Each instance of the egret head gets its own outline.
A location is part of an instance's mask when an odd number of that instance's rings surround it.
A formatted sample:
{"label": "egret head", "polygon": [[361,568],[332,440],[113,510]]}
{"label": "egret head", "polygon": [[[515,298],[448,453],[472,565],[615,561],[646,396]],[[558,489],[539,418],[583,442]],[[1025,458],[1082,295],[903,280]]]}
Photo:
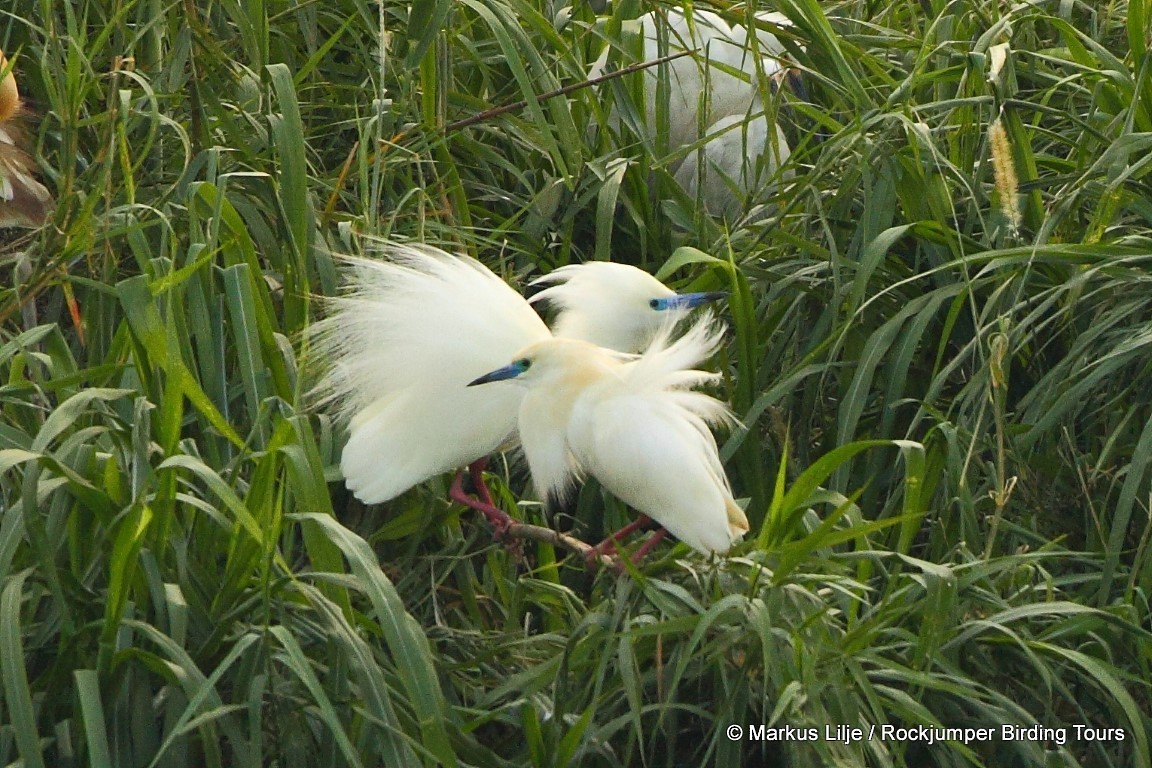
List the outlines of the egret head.
{"label": "egret head", "polygon": [[692,308],[723,298],[727,294],[712,292],[678,294],[644,271],[632,266],[610,262],[587,262],[562,267],[534,281],[532,285],[548,285],[545,289],[531,297],[530,302],[545,301],[555,305],[559,311],[553,330],[557,336],[587,341],[600,346],[632,354],[643,350],[665,324],[685,315]]}
{"label": "egret head", "polygon": [[529,357],[526,357],[515,360],[510,364],[501,368],[494,370],[470,382],[467,386],[471,387],[482,384],[515,378],[519,377],[530,369],[533,363],[533,359]]}
{"label": "egret head", "polygon": [[555,389],[573,385],[578,387],[585,386],[610,369],[625,361],[628,357],[583,341],[565,338],[553,338],[536,343],[521,351],[511,363],[488,373],[470,382],[469,387],[504,380],[513,380],[525,387]]}

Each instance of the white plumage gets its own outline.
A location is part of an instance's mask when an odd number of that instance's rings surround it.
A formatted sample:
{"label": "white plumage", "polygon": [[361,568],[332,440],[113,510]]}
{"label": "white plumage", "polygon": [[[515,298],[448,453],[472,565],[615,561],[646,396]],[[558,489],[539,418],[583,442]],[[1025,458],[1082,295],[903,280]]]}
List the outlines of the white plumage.
{"label": "white plumage", "polygon": [[341,466],[348,488],[365,503],[380,503],[431,477],[464,466],[500,448],[512,434],[521,393],[503,387],[484,392],[467,388],[467,383],[527,344],[552,336],[543,322],[519,294],[477,261],[424,246],[389,246],[389,261],[349,259],[349,293],[332,301],[333,312],[313,327],[320,353],[333,363],[321,388],[324,402],[334,404],[349,421],[349,438],[342,455]]}
{"label": "white plumage", "polygon": [[545,302],[557,307],[559,311],[551,329],[556,336],[583,340],[599,346],[624,352],[639,352],[646,348],[671,318],[673,322],[683,319],[692,308],[723,297],[722,293],[711,292],[678,294],[647,273],[632,266],[611,262],[587,262],[561,267],[533,281],[533,286],[548,286],[528,299],[532,303]]}
{"label": "white plumage", "polygon": [[717,375],[691,369],[715,351],[722,333],[706,318],[673,343],[667,327],[641,356],[633,359],[581,341],[556,338],[538,342],[517,354],[515,362],[472,382],[487,387],[503,379],[519,381],[526,391],[518,416],[521,440],[539,494],[551,498],[561,496],[585,473],[595,477],[607,490],[638,511],[654,519],[681,540],[702,553],[724,554],[748,529],[747,519],[732,497],[709,426],[732,419],[729,409],[717,399],[689,389],[714,379]]}
{"label": "white plumage", "polygon": [[[739,114],[719,119],[709,128],[707,142],[697,150],[689,153],[675,171],[674,178],[690,197],[701,199],[710,214],[731,219],[740,214],[749,196],[775,175],[779,166],[790,154],[789,146],[781,128],[762,113],[747,119]],[[770,138],[769,131],[776,135]]]}
{"label": "white plumage", "polygon": [[[745,26],[730,25],[715,13],[694,9],[690,15],[678,9],[647,13],[625,26],[642,37],[641,57],[645,62],[683,50],[694,50],[697,56],[681,58],[665,63],[668,85],[668,137],[671,150],[700,144],[672,169],[676,180],[691,195],[698,196],[711,214],[733,216],[741,210],[749,197],[764,187],[791,153],[785,135],[766,112],[761,87],[767,78],[776,78],[784,71],[779,59],[786,51],[778,38],[765,30],[755,29],[755,51]],[[655,138],[660,66],[646,69],[645,88],[646,129],[650,138]],[[778,13],[762,12],[755,15],[758,20],[786,27],[792,22]],[[592,66],[589,77],[603,75],[609,55],[606,50]],[[661,49],[661,36],[666,38],[668,47]],[[614,111],[611,119],[618,124],[619,116]],[[734,127],[746,123],[746,129]]]}
{"label": "white plumage", "polygon": [[[511,358],[516,351],[552,335],[527,301],[478,261],[425,246],[388,244],[383,251],[388,260],[348,259],[347,293],[331,301],[329,315],[311,328],[316,355],[329,366],[317,389],[321,405],[331,405],[350,426],[340,465],[349,489],[366,504],[383,502],[432,477],[475,462],[507,444],[516,431],[516,414],[524,391],[511,385],[469,389],[467,383]],[[623,265],[592,262],[559,269],[540,280],[551,286],[534,297],[558,306],[558,332],[631,352],[641,349],[654,337],[662,316],[678,320],[688,307],[717,298],[720,294],[677,294],[641,270]]]}

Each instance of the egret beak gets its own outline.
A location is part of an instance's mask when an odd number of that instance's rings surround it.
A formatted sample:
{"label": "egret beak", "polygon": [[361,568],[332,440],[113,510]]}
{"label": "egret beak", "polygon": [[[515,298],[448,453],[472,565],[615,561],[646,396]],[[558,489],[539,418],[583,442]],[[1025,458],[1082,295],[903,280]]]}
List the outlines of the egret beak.
{"label": "egret beak", "polygon": [[667,298],[658,300],[656,310],[689,309],[726,298],[729,294],[725,292],[697,292],[691,293],[677,294]]}
{"label": "egret beak", "polygon": [[518,361],[504,367],[497,369],[479,377],[467,384],[469,387],[497,381],[510,379],[518,376],[524,372],[526,368],[522,361]]}

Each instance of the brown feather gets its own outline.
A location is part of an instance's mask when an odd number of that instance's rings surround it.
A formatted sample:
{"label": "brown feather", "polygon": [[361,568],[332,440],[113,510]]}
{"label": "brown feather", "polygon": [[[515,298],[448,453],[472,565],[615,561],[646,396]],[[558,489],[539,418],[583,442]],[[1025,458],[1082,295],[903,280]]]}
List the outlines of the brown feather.
{"label": "brown feather", "polygon": [[6,72],[0,80],[0,227],[39,228],[45,224],[54,207],[54,202],[49,191],[33,177],[34,162],[24,149],[25,137],[15,123],[22,111],[16,79],[7,60],[0,50],[0,72]]}

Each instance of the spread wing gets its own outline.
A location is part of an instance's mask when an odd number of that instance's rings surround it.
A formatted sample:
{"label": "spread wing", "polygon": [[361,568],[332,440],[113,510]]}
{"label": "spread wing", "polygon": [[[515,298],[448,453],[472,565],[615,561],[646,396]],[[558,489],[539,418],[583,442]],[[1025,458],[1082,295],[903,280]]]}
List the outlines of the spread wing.
{"label": "spread wing", "polygon": [[363,502],[374,503],[387,500],[425,479],[476,460],[498,448],[515,432],[516,414],[523,390],[507,381],[469,389],[468,382],[508,362],[519,350],[549,335],[545,325],[521,296],[479,262],[424,246],[391,246],[386,249],[388,260],[349,259],[348,280],[352,290],[332,302],[330,315],[315,326],[311,336],[319,358],[327,363],[327,372],[315,391],[321,404],[329,405],[349,421],[350,435],[340,463],[349,487]]}

